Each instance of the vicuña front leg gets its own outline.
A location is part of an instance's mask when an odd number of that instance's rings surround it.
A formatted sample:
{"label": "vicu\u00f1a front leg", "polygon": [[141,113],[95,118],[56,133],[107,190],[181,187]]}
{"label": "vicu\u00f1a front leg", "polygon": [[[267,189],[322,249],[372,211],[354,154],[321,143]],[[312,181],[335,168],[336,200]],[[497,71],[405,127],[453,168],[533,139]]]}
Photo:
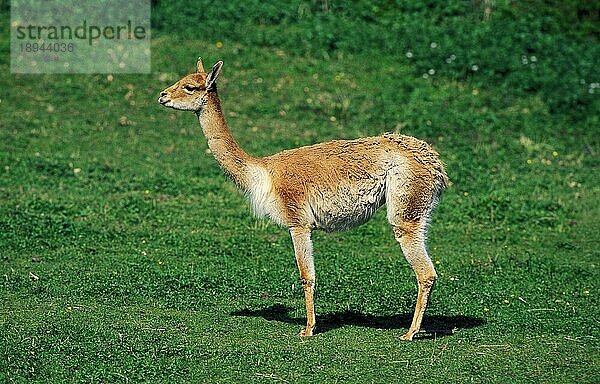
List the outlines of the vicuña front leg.
{"label": "vicu\u00f1a front leg", "polygon": [[307,323],[306,328],[300,332],[300,336],[312,336],[316,321],[314,307],[315,277],[314,263],[312,251],[312,242],[310,236],[310,230],[306,228],[291,228],[290,231],[294,247],[295,255],[304,291],[306,307]]}
{"label": "vicu\u00f1a front leg", "polygon": [[404,340],[412,340],[414,335],[419,332],[425,310],[429,299],[430,293],[437,277],[433,264],[427,253],[425,243],[425,235],[416,225],[412,228],[406,227],[394,227],[395,237],[400,244],[403,252],[416,275],[418,283],[418,290],[417,301],[413,318],[412,323],[407,333],[400,337]]}

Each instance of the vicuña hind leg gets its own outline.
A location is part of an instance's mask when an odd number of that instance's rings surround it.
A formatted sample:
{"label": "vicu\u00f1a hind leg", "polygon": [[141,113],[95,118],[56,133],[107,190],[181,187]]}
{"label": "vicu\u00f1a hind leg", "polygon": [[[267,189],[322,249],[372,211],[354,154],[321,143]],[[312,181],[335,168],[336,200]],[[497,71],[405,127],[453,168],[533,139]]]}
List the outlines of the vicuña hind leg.
{"label": "vicu\u00f1a hind leg", "polygon": [[305,329],[300,332],[300,337],[312,336],[316,321],[314,306],[315,278],[315,273],[312,249],[312,242],[310,236],[310,230],[305,228],[291,228],[290,231],[294,247],[295,255],[304,291],[307,317],[307,324]]}
{"label": "vicu\u00f1a hind leg", "polygon": [[394,234],[396,239],[399,243],[404,254],[416,275],[418,284],[418,291],[417,300],[413,317],[412,323],[407,333],[400,337],[404,340],[412,340],[414,335],[419,332],[421,324],[431,291],[437,277],[433,264],[427,253],[425,243],[425,231],[421,223],[407,223],[394,227]]}

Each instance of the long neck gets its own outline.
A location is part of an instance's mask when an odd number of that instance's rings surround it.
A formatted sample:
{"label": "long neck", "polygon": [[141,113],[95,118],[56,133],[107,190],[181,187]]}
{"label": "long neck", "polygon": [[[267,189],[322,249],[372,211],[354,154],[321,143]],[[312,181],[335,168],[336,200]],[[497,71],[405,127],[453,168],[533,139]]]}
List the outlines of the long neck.
{"label": "long neck", "polygon": [[256,160],[249,155],[240,147],[231,134],[228,128],[221,109],[220,101],[216,92],[210,92],[208,95],[208,103],[197,115],[204,134],[207,140],[209,148],[215,158],[222,168],[241,189],[248,190],[248,182],[247,173],[248,165]]}

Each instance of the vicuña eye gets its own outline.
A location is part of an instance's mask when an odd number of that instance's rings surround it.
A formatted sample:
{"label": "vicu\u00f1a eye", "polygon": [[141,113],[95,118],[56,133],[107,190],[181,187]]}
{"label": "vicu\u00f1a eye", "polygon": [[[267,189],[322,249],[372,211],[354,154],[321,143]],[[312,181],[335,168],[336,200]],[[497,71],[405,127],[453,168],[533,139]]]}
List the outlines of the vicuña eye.
{"label": "vicu\u00f1a eye", "polygon": [[187,93],[192,93],[196,91],[199,88],[191,85],[184,85],[183,88]]}

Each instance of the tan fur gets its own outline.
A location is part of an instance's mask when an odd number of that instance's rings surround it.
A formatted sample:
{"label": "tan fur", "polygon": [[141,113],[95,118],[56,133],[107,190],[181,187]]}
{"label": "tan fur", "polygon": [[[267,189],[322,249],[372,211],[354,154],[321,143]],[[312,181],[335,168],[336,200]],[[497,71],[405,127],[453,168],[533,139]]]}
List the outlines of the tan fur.
{"label": "tan fur", "polygon": [[314,308],[315,274],[310,233],[315,229],[330,231],[341,230],[365,223],[381,205],[387,205],[387,217],[393,228],[394,235],[417,277],[418,293],[413,322],[403,339],[410,341],[419,330],[430,293],[437,276],[425,246],[426,229],[431,212],[448,181],[443,165],[438,155],[427,143],[412,137],[394,134],[350,140],[333,141],[284,151],[264,158],[253,157],[244,152],[233,138],[225,122],[216,90],[216,81],[223,62],[218,62],[208,74],[204,72],[202,61],[198,59],[197,72],[187,76],[162,92],[159,101],[163,105],[177,109],[194,111],[197,115],[210,149],[220,166],[248,196],[257,215],[265,216],[290,229],[296,259],[305,293],[307,325],[300,335],[311,336],[316,323]]}

